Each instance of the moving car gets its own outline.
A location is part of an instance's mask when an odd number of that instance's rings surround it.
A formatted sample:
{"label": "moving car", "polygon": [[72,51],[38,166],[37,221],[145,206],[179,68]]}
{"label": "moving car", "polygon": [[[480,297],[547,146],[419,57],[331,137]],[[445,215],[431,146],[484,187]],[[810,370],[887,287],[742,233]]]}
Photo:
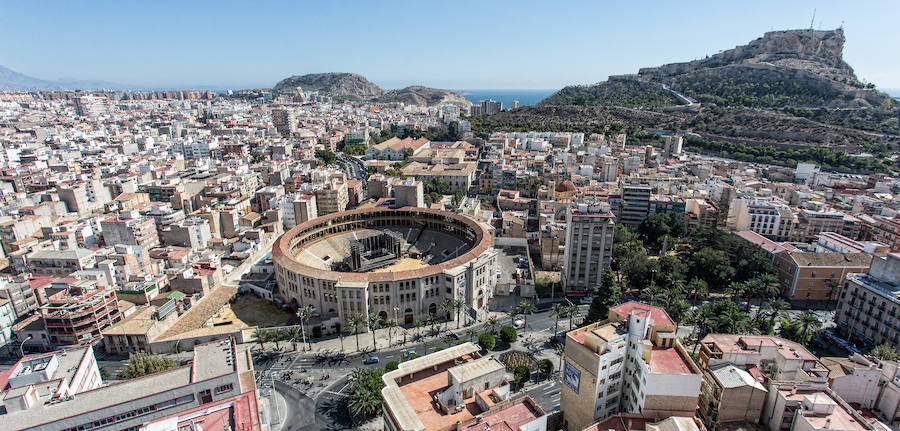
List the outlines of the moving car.
{"label": "moving car", "polygon": [[375,364],[379,363],[379,357],[377,356],[371,356],[367,358],[363,361],[364,366],[365,365]]}

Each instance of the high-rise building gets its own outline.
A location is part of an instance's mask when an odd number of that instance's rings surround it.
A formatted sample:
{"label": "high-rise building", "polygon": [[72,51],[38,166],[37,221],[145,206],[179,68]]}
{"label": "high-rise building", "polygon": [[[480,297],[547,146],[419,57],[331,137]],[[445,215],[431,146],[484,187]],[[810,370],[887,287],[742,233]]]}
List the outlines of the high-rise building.
{"label": "high-rise building", "polygon": [[702,377],[701,372],[675,336],[676,325],[663,309],[635,302],[629,302],[610,309],[608,319],[568,332],[566,336],[565,361],[563,366],[560,408],[563,412],[565,428],[571,430],[582,430],[599,420],[620,413],[638,414],[645,418],[658,420],[673,416],[693,416],[696,411]]}
{"label": "high-rise building", "polygon": [[606,182],[615,182],[618,177],[618,160],[614,157],[604,156],[602,162],[602,169],[603,180]]}
{"label": "high-rise building", "polygon": [[622,201],[624,205],[620,211],[618,222],[625,224],[636,229],[649,213],[650,209],[650,203],[651,187],[642,185],[624,185],[623,190]]}
{"label": "high-rise building", "polygon": [[582,295],[600,283],[603,272],[609,265],[612,254],[615,216],[610,211],[608,204],[596,204],[592,205],[581,204],[569,208],[566,235],[564,282],[567,294]]}
{"label": "high-rise building", "polygon": [[318,216],[339,212],[346,210],[349,203],[349,196],[346,182],[334,180],[331,182],[327,183],[320,189],[316,190],[315,194]]}
{"label": "high-rise building", "polygon": [[286,109],[273,109],[272,114],[273,124],[282,137],[290,137],[296,130],[296,119],[292,110]]}
{"label": "high-rise building", "polygon": [[672,136],[667,136],[665,139],[665,146],[664,148],[665,156],[669,157],[682,154],[683,136]]}
{"label": "high-rise building", "polygon": [[503,110],[502,102],[491,100],[493,99],[485,99],[487,100],[482,100],[478,103],[481,107],[481,115],[490,115],[498,113]]}
{"label": "high-rise building", "polygon": [[74,99],[74,104],[76,115],[80,116],[95,117],[101,115],[107,111],[106,99],[99,97],[88,95],[81,96]]}

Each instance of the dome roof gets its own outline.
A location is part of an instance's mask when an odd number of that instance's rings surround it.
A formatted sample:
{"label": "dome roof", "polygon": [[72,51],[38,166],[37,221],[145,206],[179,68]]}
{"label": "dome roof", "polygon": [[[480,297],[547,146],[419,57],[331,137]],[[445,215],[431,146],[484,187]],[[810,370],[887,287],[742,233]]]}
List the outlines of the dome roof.
{"label": "dome roof", "polygon": [[562,182],[555,188],[556,192],[560,193],[573,192],[577,192],[577,188],[576,187],[571,181],[567,180]]}

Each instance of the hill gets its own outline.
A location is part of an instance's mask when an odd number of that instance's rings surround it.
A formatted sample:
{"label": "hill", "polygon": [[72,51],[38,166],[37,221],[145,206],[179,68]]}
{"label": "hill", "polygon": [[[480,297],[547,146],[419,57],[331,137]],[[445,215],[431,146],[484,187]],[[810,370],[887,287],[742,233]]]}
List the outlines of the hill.
{"label": "hill", "polygon": [[545,100],[542,104],[567,104],[584,106],[605,105],[630,106],[668,106],[660,94],[668,88],[698,101],[722,106],[764,108],[873,108],[894,106],[889,96],[859,81],[850,65],[843,61],[842,52],[845,39],[842,29],[828,31],[812,30],[792,30],[768,32],[750,43],[697,60],[640,69],[638,73],[627,77],[635,82],[625,85],[620,78],[585,87],[567,87]]}
{"label": "hill", "polygon": [[316,73],[299,76],[297,75],[289,77],[278,82],[273,89],[277,91],[287,91],[299,86],[306,92],[314,91],[327,96],[345,100],[369,100],[374,99],[384,94],[382,89],[359,74],[351,73],[335,73]]}
{"label": "hill", "polygon": [[649,107],[671,106],[679,104],[679,99],[660,84],[629,79],[612,79],[607,81],[592,85],[567,86],[540,102],[539,105],[563,105],[596,106]]}
{"label": "hill", "polygon": [[104,81],[68,79],[47,80],[31,77],[2,66],[0,66],[0,91],[46,91],[79,90],[91,91],[98,90],[132,90],[136,87]]}
{"label": "hill", "polygon": [[0,65],[0,91],[29,91],[52,90],[59,90],[63,88],[54,82],[31,77],[17,72]]}
{"label": "hill", "polygon": [[402,89],[389,91],[377,99],[378,102],[385,103],[396,103],[400,102],[408,105],[429,106],[437,106],[445,104],[452,104],[463,107],[472,105],[465,97],[449,90],[438,89],[421,86],[410,86]]}

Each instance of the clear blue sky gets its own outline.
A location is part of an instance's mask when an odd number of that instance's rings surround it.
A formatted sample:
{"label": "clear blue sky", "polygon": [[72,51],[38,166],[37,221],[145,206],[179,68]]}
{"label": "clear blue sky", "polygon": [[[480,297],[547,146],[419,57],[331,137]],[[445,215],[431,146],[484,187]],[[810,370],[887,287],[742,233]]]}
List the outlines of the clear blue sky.
{"label": "clear blue sky", "polygon": [[659,2],[595,1],[344,1],[273,2],[226,1],[83,1],[5,1],[0,4],[0,65],[42,79],[70,78],[103,80],[143,86],[176,87],[211,85],[239,88],[270,86],[288,75],[332,71],[360,73],[386,89],[418,84],[445,88],[550,89],[570,84],[602,81],[610,74],[633,73],[640,67],[694,59],[748,42],[770,30],[806,28],[816,8],[816,28],[833,29],[844,23],[846,41],[844,57],[860,76],[882,88],[900,88],[900,1],[749,1]]}

